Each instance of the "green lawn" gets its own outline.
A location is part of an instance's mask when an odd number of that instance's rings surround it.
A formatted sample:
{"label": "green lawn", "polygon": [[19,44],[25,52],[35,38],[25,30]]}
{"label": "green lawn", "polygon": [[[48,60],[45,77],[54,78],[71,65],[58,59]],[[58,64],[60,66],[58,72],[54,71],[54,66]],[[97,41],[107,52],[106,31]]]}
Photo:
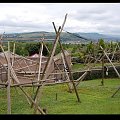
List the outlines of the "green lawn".
{"label": "green lawn", "polygon": [[[98,80],[93,80],[85,81],[81,82],[78,87],[78,91],[81,102],[82,103],[78,103],[77,100],[75,93],[69,93],[67,84],[58,85],[50,86],[45,86],[43,90],[42,89],[41,101],[39,101],[39,105],[43,108],[46,108],[48,112],[48,114],[120,114],[120,91],[113,97],[115,98],[111,98],[111,96],[117,89],[120,85],[120,80],[118,79],[105,79],[105,84],[104,86],[100,86],[100,83],[101,79],[96,79]],[[17,92],[15,88],[11,88],[11,94],[12,110],[12,114],[33,114],[33,112],[34,110],[30,108],[30,106],[27,101],[26,98],[20,90],[21,89],[17,88]],[[7,89],[0,89],[0,114],[6,114],[7,112],[7,102],[6,97],[7,99],[6,90]],[[33,91],[33,88],[23,88],[32,95]],[[57,94],[57,101],[56,98],[56,92]]]}

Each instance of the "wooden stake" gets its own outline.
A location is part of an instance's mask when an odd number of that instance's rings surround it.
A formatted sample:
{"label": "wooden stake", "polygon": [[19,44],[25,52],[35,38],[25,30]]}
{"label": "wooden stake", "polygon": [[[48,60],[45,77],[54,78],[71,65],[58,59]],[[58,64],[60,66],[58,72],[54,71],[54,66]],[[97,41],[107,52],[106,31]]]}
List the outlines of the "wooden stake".
{"label": "wooden stake", "polygon": [[[103,87],[104,83],[104,57],[102,57],[102,79],[101,84]],[[102,56],[104,56],[104,53],[102,53]]]}

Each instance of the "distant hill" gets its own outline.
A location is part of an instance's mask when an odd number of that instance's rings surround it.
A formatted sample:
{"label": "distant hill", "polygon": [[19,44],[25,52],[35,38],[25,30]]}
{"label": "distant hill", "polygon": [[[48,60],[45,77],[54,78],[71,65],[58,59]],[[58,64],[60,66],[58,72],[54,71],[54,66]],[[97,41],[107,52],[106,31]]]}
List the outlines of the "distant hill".
{"label": "distant hill", "polygon": [[[105,40],[106,41],[120,41],[120,36],[107,35],[103,34],[95,33],[83,33],[79,32],[73,33],[62,32],[60,37],[62,42],[69,43],[77,43],[81,42],[80,43],[92,41],[98,41],[98,39],[102,39],[101,38]],[[13,40],[20,41],[30,41],[28,42],[35,41],[39,41],[43,36],[44,35],[45,40],[52,41],[55,39],[55,34],[56,36],[55,32],[51,32],[42,31],[38,32],[32,32],[18,33],[4,34],[4,41],[12,40],[15,41]]]}
{"label": "distant hill", "polygon": [[83,33],[79,32],[76,34],[80,34],[79,35],[87,38],[88,39],[95,40],[95,41],[102,38],[103,39],[106,41],[120,41],[120,36],[110,35],[103,34],[95,33]]}

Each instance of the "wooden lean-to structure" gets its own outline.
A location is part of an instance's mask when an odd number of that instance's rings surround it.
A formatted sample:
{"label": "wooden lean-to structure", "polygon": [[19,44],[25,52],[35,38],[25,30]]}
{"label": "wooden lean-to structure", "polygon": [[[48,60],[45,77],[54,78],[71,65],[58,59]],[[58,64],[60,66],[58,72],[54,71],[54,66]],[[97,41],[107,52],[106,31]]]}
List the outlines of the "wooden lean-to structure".
{"label": "wooden lean-to structure", "polygon": [[[74,88],[78,102],[80,102],[79,94],[78,94],[72,75],[70,66],[67,60],[66,51],[64,50],[60,41],[60,34],[61,34],[65,24],[67,18],[67,14],[66,13],[62,26],[59,26],[58,31],[56,28],[54,23],[53,21],[54,30],[55,28],[56,37],[53,44],[52,50],[50,52],[44,42],[44,35],[41,41],[41,45],[39,53],[39,59],[38,61],[32,60],[29,58],[17,55],[16,53],[15,55],[15,43],[14,46],[13,52],[10,52],[10,45],[8,41],[8,51],[4,51],[3,45],[1,43],[0,46],[2,52],[0,55],[0,64],[1,76],[0,87],[3,88],[7,88],[7,113],[10,114],[11,114],[11,98],[10,91],[11,87],[18,87],[23,93],[27,99],[28,103],[34,108],[34,113],[38,112],[41,114],[46,114],[42,108],[37,104],[39,104],[40,94],[42,90],[45,85],[53,85],[61,83],[66,83],[68,86],[70,93]],[[24,87],[29,86],[36,86],[37,88],[34,95],[34,98],[33,98],[24,90],[23,85]],[[43,62],[42,59],[43,46],[45,46],[47,48],[49,55],[49,56],[46,60],[46,62]],[[60,74],[62,76],[64,76],[64,81],[61,81],[53,82],[54,78],[53,76],[58,75]],[[57,45],[58,44],[59,44],[62,52],[59,55],[55,56],[55,52]],[[59,59],[57,58],[61,58],[63,68],[65,69],[61,71],[61,69],[55,61]],[[54,73],[54,69],[51,73],[50,71],[52,63],[56,67],[58,72],[56,73]],[[42,69],[42,66],[44,63],[44,67]]]}

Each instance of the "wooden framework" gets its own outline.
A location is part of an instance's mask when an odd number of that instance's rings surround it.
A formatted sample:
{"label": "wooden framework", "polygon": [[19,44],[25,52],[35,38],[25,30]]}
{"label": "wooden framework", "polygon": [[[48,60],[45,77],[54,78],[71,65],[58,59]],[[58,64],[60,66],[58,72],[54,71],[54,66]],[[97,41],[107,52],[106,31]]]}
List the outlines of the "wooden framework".
{"label": "wooden framework", "polygon": [[[113,67],[115,71],[119,78],[120,78],[120,74],[119,73],[112,62],[115,52],[118,46],[116,47],[111,59],[109,57],[105,50],[104,50],[101,45],[100,47],[102,51],[102,55],[101,55],[97,58],[92,58],[96,60],[95,61],[91,66],[90,64],[92,60],[90,60],[90,56],[88,56],[89,61],[88,62],[86,65],[87,67],[85,71],[78,79],[74,81],[73,78],[71,69],[67,61],[66,55],[60,40],[60,34],[61,34],[65,24],[67,18],[67,14],[66,13],[62,26],[59,26],[58,31],[53,21],[53,25],[56,35],[56,37],[53,44],[52,50],[50,52],[49,50],[45,44],[44,41],[44,35],[43,38],[41,40],[41,47],[39,53],[39,62],[29,59],[25,57],[21,56],[15,54],[15,43],[13,48],[14,48],[12,53],[10,51],[10,46],[8,41],[8,52],[5,52],[3,48],[2,44],[0,44],[0,48],[1,48],[7,65],[7,69],[4,65],[4,62],[0,60],[0,64],[1,74],[3,74],[2,69],[4,69],[5,73],[6,75],[7,73],[7,79],[6,81],[2,81],[2,77],[1,79],[2,83],[0,83],[0,87],[2,88],[6,88],[7,86],[7,113],[10,114],[11,114],[11,107],[10,92],[10,88],[13,87],[20,87],[18,88],[22,91],[26,98],[29,104],[34,108],[34,111],[35,115],[38,111],[41,114],[46,114],[43,110],[38,104],[39,99],[40,101],[41,93],[42,91],[44,86],[49,85],[53,85],[66,83],[68,86],[70,92],[72,92],[74,89],[77,99],[78,102],[81,102],[80,99],[77,89],[77,87],[79,84],[87,75],[98,61],[102,61],[102,80],[101,82],[103,86],[104,84],[104,58],[105,56]],[[63,63],[64,68],[64,72],[60,70],[59,66],[56,63],[54,59],[55,52],[57,45],[58,44],[59,44],[62,52],[61,54],[61,58]],[[55,82],[48,83],[45,81],[55,79],[53,78],[48,79],[48,76],[51,75],[55,75],[59,74],[63,75],[63,73],[66,77],[66,80],[61,82]],[[43,46],[46,47],[47,50],[49,54],[49,56],[46,62],[43,72],[41,72],[42,58]],[[22,88],[25,87],[32,87],[36,86],[37,88],[36,92],[35,90],[34,98],[33,98]],[[51,66],[51,65],[53,61],[56,67],[59,71],[59,73],[50,73],[49,70]],[[34,67],[32,66],[36,67],[36,70],[34,71],[31,70],[31,67]],[[27,80],[27,82],[23,83],[22,84],[21,79]],[[120,88],[111,96],[113,97],[117,92]],[[24,73],[24,76],[19,75],[20,73]],[[32,62],[34,64],[30,65],[32,64],[28,64]],[[24,64],[24,66],[21,66],[21,64]],[[2,41],[2,36],[1,38],[1,43]],[[11,58],[11,54],[12,55],[12,59],[9,58]],[[26,73],[30,72],[29,73],[29,74]],[[18,57],[19,59],[16,58]]]}
{"label": "wooden framework", "polygon": [[[5,61],[5,63],[4,62],[0,60],[1,67],[2,65],[8,76],[5,83],[5,81],[4,81],[1,83],[0,84],[1,86],[6,88],[7,86],[7,94],[8,108],[7,113],[10,114],[11,114],[11,109],[10,92],[10,88],[13,87],[19,87],[19,88],[23,93],[27,99],[28,102],[31,106],[32,108],[34,105],[34,113],[40,112],[38,113],[42,114],[46,114],[43,110],[38,104],[38,102],[40,98],[40,94],[42,90],[45,85],[52,85],[64,83],[68,84],[69,90],[71,90],[70,86],[74,86],[73,87],[75,91],[78,102],[80,102],[80,99],[74,82],[72,77],[71,70],[67,62],[66,56],[61,43],[60,40],[60,35],[62,31],[65,24],[67,17],[67,13],[61,27],[60,25],[57,32],[54,22],[53,25],[56,33],[56,37],[55,40],[53,44],[53,48],[50,52],[47,47],[49,53],[49,56],[45,65],[45,67],[42,73],[41,72],[42,56],[43,46],[46,46],[44,42],[44,36],[43,36],[41,44],[41,48],[39,54],[39,62],[34,61],[29,59],[25,57],[20,56],[15,54],[15,45],[14,43],[14,48],[12,54],[10,51],[10,47],[8,42],[8,51],[6,52],[3,47],[1,43],[0,45],[0,49],[1,47],[3,53],[3,57]],[[61,72],[57,64],[55,63],[54,58],[55,51],[58,43],[59,43],[62,51],[62,59],[64,67],[64,72]],[[52,83],[48,83],[46,82],[48,78],[47,77],[51,74],[64,74],[67,76],[67,80],[66,80],[62,82]],[[38,87],[37,88],[33,99],[23,88],[23,86],[29,86],[29,85]],[[52,62],[54,62],[55,66],[58,68],[59,72],[60,73],[49,73],[49,70]],[[36,71],[31,71],[31,67],[33,66],[36,67]],[[30,81],[28,82],[22,83],[21,80],[22,79]],[[21,76],[17,73],[21,73],[22,71],[24,74],[24,76]],[[35,63],[31,65],[28,63],[31,62]],[[5,67],[4,64],[7,64],[7,66],[8,68]],[[29,75],[26,75],[28,71],[29,71]],[[20,65],[23,64],[24,64],[24,66]],[[37,69],[37,65],[38,67],[38,72]],[[12,55],[12,60],[11,58]],[[27,62],[28,60],[29,62]],[[12,82],[13,80],[13,84]],[[17,59],[18,58],[20,59]],[[29,77],[30,76],[32,77]]]}

